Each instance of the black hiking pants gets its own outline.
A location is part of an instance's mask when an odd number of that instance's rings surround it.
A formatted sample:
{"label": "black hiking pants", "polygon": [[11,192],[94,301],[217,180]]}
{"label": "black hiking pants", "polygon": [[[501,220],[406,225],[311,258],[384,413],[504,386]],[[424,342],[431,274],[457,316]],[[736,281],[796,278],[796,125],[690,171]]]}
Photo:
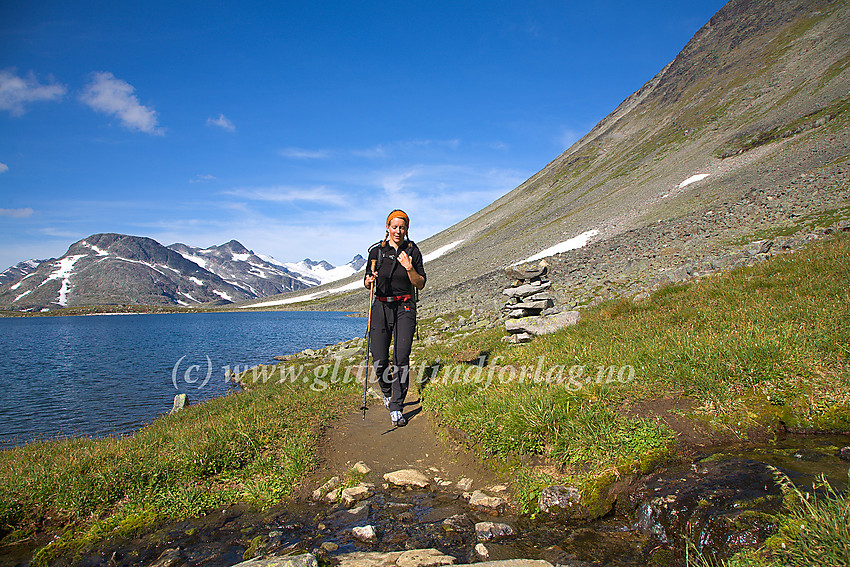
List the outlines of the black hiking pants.
{"label": "black hiking pants", "polygon": [[[390,399],[389,411],[402,411],[409,384],[409,360],[416,323],[416,304],[412,301],[383,302],[376,299],[372,306],[371,317],[370,346],[375,371],[383,396]],[[393,345],[392,365],[389,364],[389,349],[391,341]]]}

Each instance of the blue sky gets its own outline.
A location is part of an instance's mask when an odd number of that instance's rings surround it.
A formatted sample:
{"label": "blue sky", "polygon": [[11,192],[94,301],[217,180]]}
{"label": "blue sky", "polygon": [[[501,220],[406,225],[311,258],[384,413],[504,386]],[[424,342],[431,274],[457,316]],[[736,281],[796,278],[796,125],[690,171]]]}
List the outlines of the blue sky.
{"label": "blue sky", "polygon": [[75,241],[97,232],[116,232],[151,237],[166,245],[177,242],[204,247],[236,239],[252,250],[289,262],[308,257],[341,265],[382,237],[384,220],[392,208],[402,208],[411,215],[411,238],[420,241],[469,216],[535,174],[673,59],[695,32],[724,4],[720,1],[588,2],[440,2],[290,2],[76,1],[3,0],[0,13],[0,269],[29,258],[59,257]]}

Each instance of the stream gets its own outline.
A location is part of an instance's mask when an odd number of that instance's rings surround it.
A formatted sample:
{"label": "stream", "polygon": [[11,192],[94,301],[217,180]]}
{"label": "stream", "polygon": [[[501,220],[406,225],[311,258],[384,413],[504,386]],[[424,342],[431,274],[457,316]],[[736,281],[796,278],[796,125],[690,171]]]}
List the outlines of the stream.
{"label": "stream", "polygon": [[[474,547],[483,542],[490,560],[517,558],[541,559],[569,567],[603,566],[628,567],[651,564],[685,566],[683,530],[703,553],[722,558],[744,547],[757,545],[774,530],[761,512],[773,513],[781,508],[781,493],[771,466],[780,470],[802,490],[811,490],[813,482],[822,474],[836,491],[848,490],[848,462],[838,458],[839,449],[850,445],[850,435],[789,435],[769,445],[731,445],[699,456],[692,462],[673,466],[636,481],[628,495],[621,496],[611,514],[593,522],[559,522],[541,513],[534,518],[508,513],[496,517],[470,507],[460,490],[453,486],[414,490],[388,487],[368,474],[363,482],[374,483],[372,496],[349,507],[322,502],[299,501],[258,513],[238,505],[200,518],[187,520],[132,540],[108,541],[81,558],[77,565],[111,567],[154,564],[166,549],[179,549],[181,564],[226,567],[240,563],[249,546],[260,555],[311,553],[333,564],[350,552],[436,548],[463,563],[481,560]],[[482,542],[475,526],[482,521],[509,525],[514,534]],[[360,541],[352,533],[353,526],[373,525],[378,536],[372,544]],[[27,563],[6,560],[3,565]]]}

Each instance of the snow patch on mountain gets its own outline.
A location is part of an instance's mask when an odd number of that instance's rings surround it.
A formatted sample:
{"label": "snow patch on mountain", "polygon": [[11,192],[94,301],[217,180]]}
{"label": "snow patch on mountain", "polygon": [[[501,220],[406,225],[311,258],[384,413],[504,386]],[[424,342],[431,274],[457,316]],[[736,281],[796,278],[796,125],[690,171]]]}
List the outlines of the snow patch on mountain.
{"label": "snow patch on mountain", "polygon": [[682,182],[676,187],[683,188],[691,184],[703,180],[711,174],[697,174],[688,178]]}
{"label": "snow patch on mountain", "polygon": [[292,298],[281,299],[248,305],[239,306],[241,308],[249,308],[277,306],[307,301],[333,294],[355,290],[363,286],[363,282],[359,279],[339,287],[312,293]]}
{"label": "snow patch on mountain", "polygon": [[423,255],[423,262],[431,261],[443,255],[462,243],[465,240],[459,240],[441,247],[434,251],[427,254]]}
{"label": "snow patch on mountain", "polygon": [[81,258],[85,257],[85,255],[72,255],[59,260],[57,269],[48,276],[38,287],[50,281],[63,279],[59,290],[57,303],[62,306],[67,306],[67,295],[70,285],[70,276],[73,270],[74,264]]}
{"label": "snow patch on mountain", "polygon": [[550,247],[521,261],[512,264],[517,265],[542,259],[560,253],[583,247],[589,242],[591,238],[599,234],[598,229],[592,229],[567,240]]}

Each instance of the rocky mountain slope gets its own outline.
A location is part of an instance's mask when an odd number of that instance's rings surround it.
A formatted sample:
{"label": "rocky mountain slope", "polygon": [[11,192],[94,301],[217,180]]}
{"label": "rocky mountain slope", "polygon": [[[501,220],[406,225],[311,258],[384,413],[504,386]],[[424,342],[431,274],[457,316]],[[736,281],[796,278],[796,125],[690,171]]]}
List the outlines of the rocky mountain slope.
{"label": "rocky mountain slope", "polygon": [[28,275],[36,269],[43,261],[41,260],[32,259],[23,261],[0,272],[0,287],[17,281]]}
{"label": "rocky mountain slope", "polygon": [[[702,27],[673,60],[575,144],[524,183],[479,212],[419,244],[425,254],[453,245],[448,252],[427,263],[428,285],[420,296],[423,311],[463,308],[494,309],[505,286],[504,267],[544,253],[549,263],[555,292],[561,305],[632,294],[668,281],[703,259],[738,253],[750,241],[781,234],[803,234],[850,216],[850,5],[845,1],[807,0],[731,0]],[[364,310],[364,291],[338,293],[306,308]],[[587,245],[558,253],[542,252],[581,236]],[[327,288],[344,289],[343,281]]]}
{"label": "rocky mountain slope", "polygon": [[0,304],[18,310],[47,310],[68,306],[126,304],[167,305],[227,304],[310,287],[329,280],[333,275],[343,276],[354,272],[362,266],[363,258],[356,258],[348,265],[338,268],[322,263],[306,260],[289,269],[287,265],[267,256],[261,257],[234,240],[222,245],[203,249],[177,244],[166,247],[149,238],[116,234],[97,234],[73,244],[62,258],[40,261],[26,261],[6,270],[0,277]]}

